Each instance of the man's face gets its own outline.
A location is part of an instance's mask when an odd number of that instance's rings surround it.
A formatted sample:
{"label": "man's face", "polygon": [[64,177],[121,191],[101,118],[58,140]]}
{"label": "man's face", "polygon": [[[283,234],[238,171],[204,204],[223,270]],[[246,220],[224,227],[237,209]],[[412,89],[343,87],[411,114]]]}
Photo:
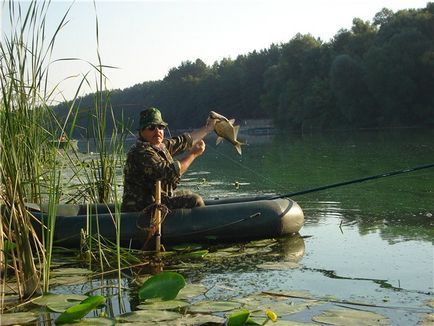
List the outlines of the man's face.
{"label": "man's face", "polygon": [[142,138],[143,138],[152,145],[160,145],[162,142],[164,138],[164,132],[165,126],[161,125],[152,124],[144,128],[140,131]]}

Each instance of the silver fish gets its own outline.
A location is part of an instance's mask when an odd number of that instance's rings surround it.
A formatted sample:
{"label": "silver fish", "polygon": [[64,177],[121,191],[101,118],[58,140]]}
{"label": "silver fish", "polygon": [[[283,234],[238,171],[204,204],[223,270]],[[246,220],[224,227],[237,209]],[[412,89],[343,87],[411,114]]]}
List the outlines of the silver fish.
{"label": "silver fish", "polygon": [[239,125],[234,126],[235,119],[228,119],[224,116],[220,114],[210,110],[209,116],[211,119],[215,119],[217,120],[214,127],[214,130],[218,137],[217,136],[216,144],[218,144],[224,139],[225,139],[234,145],[235,148],[240,155],[242,154],[241,145],[245,144],[237,140],[237,137],[239,129]]}

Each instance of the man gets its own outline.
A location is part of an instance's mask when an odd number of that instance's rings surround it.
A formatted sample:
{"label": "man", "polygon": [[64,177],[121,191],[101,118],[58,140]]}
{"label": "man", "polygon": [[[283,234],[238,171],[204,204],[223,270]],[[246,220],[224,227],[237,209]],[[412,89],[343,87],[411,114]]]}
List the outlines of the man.
{"label": "man", "polygon": [[[184,208],[190,208],[204,205],[203,199],[199,195],[192,192],[177,193],[173,192],[179,183],[181,177],[187,170],[195,159],[205,151],[205,144],[203,138],[214,129],[215,119],[208,119],[206,125],[199,129],[190,133],[185,133],[179,136],[168,139],[164,137],[164,130],[168,125],[162,118],[160,110],[154,108],[150,108],[140,112],[138,139],[128,152],[124,173],[124,190],[122,206],[122,211],[139,211],[154,203],[154,190],[156,181],[161,180],[162,189],[161,200],[169,209]],[[184,152],[188,152],[181,160],[173,160],[173,156]]]}

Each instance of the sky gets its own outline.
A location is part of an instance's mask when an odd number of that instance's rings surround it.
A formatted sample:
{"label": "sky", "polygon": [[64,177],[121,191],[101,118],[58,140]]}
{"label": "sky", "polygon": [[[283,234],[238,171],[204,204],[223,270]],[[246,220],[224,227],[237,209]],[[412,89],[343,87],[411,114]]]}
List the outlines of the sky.
{"label": "sky", "polygon": [[[369,22],[383,8],[388,8],[395,12],[402,9],[426,7],[427,1],[412,0],[224,0],[104,1],[100,0],[92,1],[76,0],[75,2],[54,0],[49,7],[47,21],[48,31],[54,31],[69,7],[68,22],[59,33],[51,60],[70,58],[76,58],[80,60],[55,62],[50,67],[50,87],[57,85],[56,100],[72,99],[84,74],[88,73],[90,86],[82,88],[80,95],[96,91],[96,76],[91,64],[97,64],[96,18],[98,22],[99,43],[99,51],[103,65],[114,67],[105,69],[107,89],[123,89],[143,82],[163,79],[171,69],[179,66],[184,61],[195,61],[198,57],[208,65],[226,58],[236,59],[238,55],[268,48],[272,44],[288,43],[297,33],[305,34],[309,33],[327,43],[341,29],[351,29],[353,17]],[[7,28],[7,8],[2,9],[2,37]]]}

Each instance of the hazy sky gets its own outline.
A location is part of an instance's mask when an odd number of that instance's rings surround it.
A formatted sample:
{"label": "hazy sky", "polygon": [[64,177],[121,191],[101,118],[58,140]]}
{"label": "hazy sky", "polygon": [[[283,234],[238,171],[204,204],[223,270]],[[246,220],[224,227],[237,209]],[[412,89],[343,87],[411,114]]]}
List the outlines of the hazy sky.
{"label": "hazy sky", "polygon": [[[68,99],[72,97],[83,74],[92,69],[84,60],[96,64],[96,34],[95,21],[98,17],[100,52],[103,64],[119,67],[105,71],[109,80],[107,87],[122,89],[146,81],[163,79],[170,69],[180,65],[182,61],[201,59],[209,65],[226,57],[234,59],[239,55],[266,48],[273,44],[286,43],[298,33],[309,33],[328,42],[341,28],[350,29],[354,17],[372,21],[375,14],[385,7],[395,12],[401,9],[426,7],[427,1],[413,0],[226,0],[217,0],[129,1],[100,1],[96,2],[96,12],[92,1],[52,1],[49,12],[48,21],[49,26],[56,26],[71,4],[68,23],[59,34],[54,54],[52,59],[75,57],[83,60],[83,62],[63,62],[54,64],[51,68],[51,79],[52,85],[70,76],[77,76],[61,83],[60,88]],[[7,14],[5,8],[2,13],[3,19],[2,25]],[[87,88],[84,93],[92,91]]]}

